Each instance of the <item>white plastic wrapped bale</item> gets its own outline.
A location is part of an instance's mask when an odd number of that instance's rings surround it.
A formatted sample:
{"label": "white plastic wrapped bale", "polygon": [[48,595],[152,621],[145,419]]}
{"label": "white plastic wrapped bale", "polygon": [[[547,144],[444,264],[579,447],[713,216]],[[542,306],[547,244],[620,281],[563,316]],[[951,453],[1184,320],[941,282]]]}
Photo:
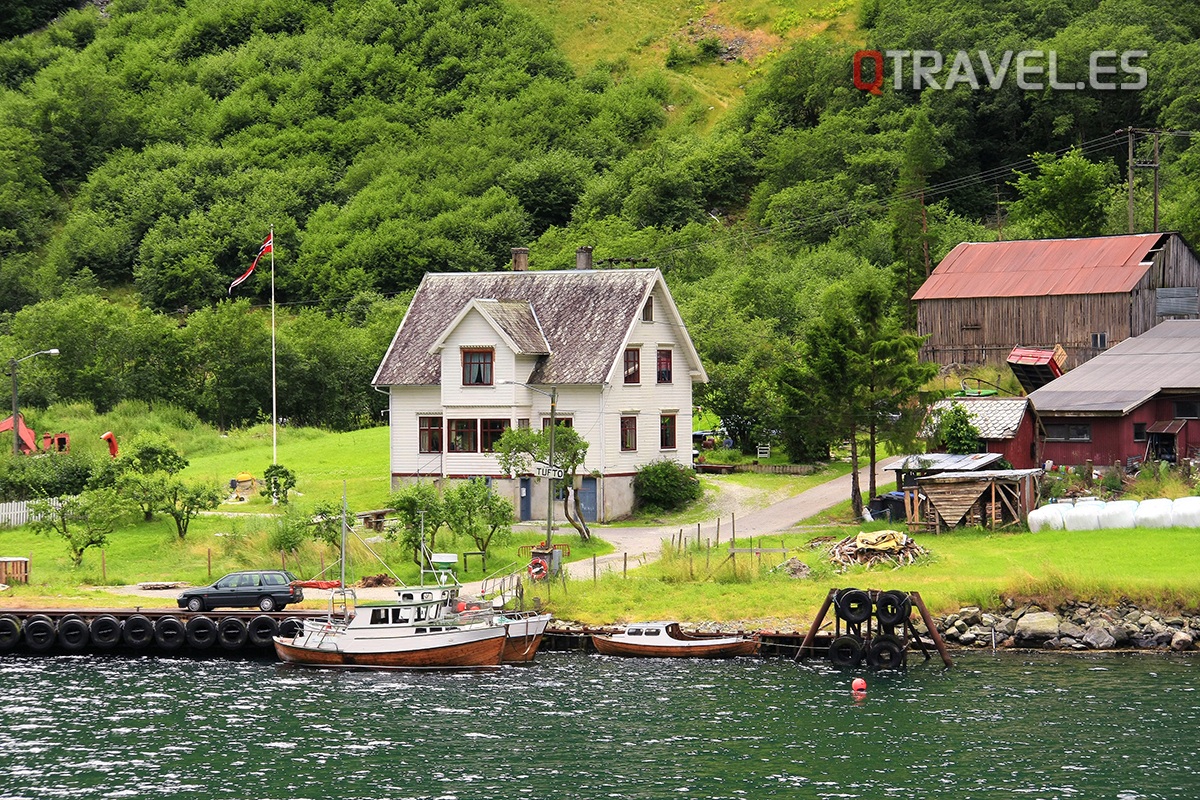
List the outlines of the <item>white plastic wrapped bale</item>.
{"label": "white plastic wrapped bale", "polygon": [[1189,496],[1173,500],[1173,525],[1177,527],[1200,528],[1200,497],[1194,496]]}
{"label": "white plastic wrapped bale", "polygon": [[1100,501],[1078,502],[1072,507],[1063,511],[1062,516],[1064,528],[1069,531],[1092,531],[1100,529],[1099,514],[1104,508],[1106,504]]}
{"label": "white plastic wrapped bale", "polygon": [[1108,501],[1098,516],[1101,529],[1132,528],[1136,526],[1136,512],[1139,502],[1131,500]]}
{"label": "white plastic wrapped bale", "polygon": [[1141,501],[1135,514],[1136,527],[1142,528],[1159,529],[1169,528],[1173,526],[1173,500],[1165,498],[1155,498]]}
{"label": "white plastic wrapped bale", "polygon": [[1028,516],[1028,524],[1031,532],[1038,532],[1044,530],[1063,530],[1063,509],[1072,507],[1070,505],[1050,504],[1031,510]]}

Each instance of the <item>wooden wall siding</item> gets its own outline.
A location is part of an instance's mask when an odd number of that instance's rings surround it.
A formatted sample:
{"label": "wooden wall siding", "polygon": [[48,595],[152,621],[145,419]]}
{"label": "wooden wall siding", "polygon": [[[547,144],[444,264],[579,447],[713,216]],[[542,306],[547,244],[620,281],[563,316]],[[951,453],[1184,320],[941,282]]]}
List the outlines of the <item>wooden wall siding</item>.
{"label": "wooden wall siding", "polygon": [[1171,234],[1153,258],[1153,265],[1129,294],[1081,295],[999,298],[964,298],[929,300],[918,302],[918,332],[930,337],[921,353],[923,358],[940,364],[1002,362],[1014,346],[1045,347],[1061,344],[1068,354],[1067,369],[1092,358],[1100,352],[1091,347],[1091,333],[1105,331],[1109,348],[1128,337],[1140,335],[1168,317],[1157,315],[1156,289],[1200,286],[1200,261],[1180,236]]}
{"label": "wooden wall siding", "polygon": [[990,440],[986,442],[986,451],[993,453],[1000,453],[1009,464],[1015,469],[1026,469],[1043,466],[1039,456],[1032,410],[1027,412],[1014,438],[1005,440]]}
{"label": "wooden wall siding", "polygon": [[[921,301],[918,305],[918,332],[929,337],[921,352],[922,358],[939,364],[1001,362],[1015,346],[1052,348],[1056,344],[1062,345],[1068,356],[1065,366],[1069,369],[1095,356],[1099,352],[1091,347],[1091,333],[1106,332],[1109,347],[1131,336],[1133,297],[1123,294],[999,298],[969,298]],[[1148,308],[1150,318],[1154,315],[1153,292],[1148,291],[1138,304]]]}

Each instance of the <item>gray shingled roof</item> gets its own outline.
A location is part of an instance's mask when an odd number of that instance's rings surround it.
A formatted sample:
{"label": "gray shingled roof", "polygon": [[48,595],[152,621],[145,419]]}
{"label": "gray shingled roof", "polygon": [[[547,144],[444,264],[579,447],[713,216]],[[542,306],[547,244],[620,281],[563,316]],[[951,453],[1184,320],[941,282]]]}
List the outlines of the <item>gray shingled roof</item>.
{"label": "gray shingled roof", "polygon": [[[610,270],[531,271],[486,273],[426,274],[372,382],[376,385],[432,385],[440,382],[440,358],[428,350],[471,299],[503,300],[493,318],[518,342],[529,344],[529,318],[534,315],[551,353],[540,360],[529,380],[536,383],[583,384],[603,382],[623,347],[624,341],[649,292],[660,277],[657,269],[622,269]],[[529,317],[513,310],[522,302],[532,310]]]}
{"label": "gray shingled roof", "polygon": [[1139,336],[1127,339],[1030,394],[1029,400],[1040,415],[1069,414],[1126,414],[1163,390],[1200,391],[1200,320],[1167,320]]}
{"label": "gray shingled roof", "polygon": [[480,311],[490,318],[496,326],[505,332],[517,346],[519,353],[545,355],[551,352],[549,345],[544,336],[534,310],[527,300],[482,300],[475,305]]}
{"label": "gray shingled roof", "polygon": [[1025,397],[951,397],[935,402],[931,407],[931,411],[947,410],[955,403],[962,405],[968,412],[971,423],[979,432],[981,438],[987,440],[1001,440],[1015,438],[1029,402]]}

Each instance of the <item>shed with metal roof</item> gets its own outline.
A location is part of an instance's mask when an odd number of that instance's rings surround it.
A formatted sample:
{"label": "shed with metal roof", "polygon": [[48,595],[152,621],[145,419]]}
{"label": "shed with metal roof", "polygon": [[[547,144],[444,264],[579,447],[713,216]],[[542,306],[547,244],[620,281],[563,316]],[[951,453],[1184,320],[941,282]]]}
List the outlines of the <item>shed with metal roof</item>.
{"label": "shed with metal roof", "polygon": [[943,259],[913,297],[917,307],[918,332],[928,337],[921,357],[941,364],[1002,362],[1015,346],[1053,349],[1058,344],[1067,352],[1066,368],[1078,365],[1131,336],[1138,336],[1166,318],[1200,318],[1200,261],[1178,233],[1150,233],[1129,235],[1046,240],[960,243]]}

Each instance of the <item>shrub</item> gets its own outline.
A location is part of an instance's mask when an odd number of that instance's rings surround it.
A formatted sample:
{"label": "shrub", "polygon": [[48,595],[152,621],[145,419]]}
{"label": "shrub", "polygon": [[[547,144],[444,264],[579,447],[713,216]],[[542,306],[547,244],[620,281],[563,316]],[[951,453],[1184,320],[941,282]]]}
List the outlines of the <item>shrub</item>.
{"label": "shrub", "polygon": [[702,491],[698,477],[693,469],[669,460],[661,460],[649,464],[640,468],[634,478],[633,485],[636,502],[640,506],[650,506],[667,510],[678,509],[701,497]]}

